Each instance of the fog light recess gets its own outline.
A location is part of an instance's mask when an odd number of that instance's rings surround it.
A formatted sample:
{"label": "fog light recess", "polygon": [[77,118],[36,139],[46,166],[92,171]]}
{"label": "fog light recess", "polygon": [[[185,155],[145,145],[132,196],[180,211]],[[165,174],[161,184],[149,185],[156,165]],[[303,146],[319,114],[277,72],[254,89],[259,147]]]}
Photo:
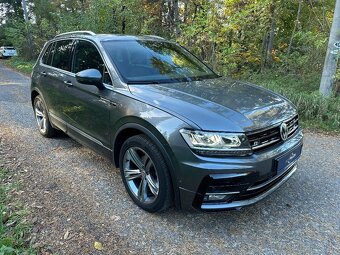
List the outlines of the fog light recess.
{"label": "fog light recess", "polygon": [[204,202],[223,202],[228,201],[229,197],[230,199],[232,195],[222,194],[206,194],[204,197]]}

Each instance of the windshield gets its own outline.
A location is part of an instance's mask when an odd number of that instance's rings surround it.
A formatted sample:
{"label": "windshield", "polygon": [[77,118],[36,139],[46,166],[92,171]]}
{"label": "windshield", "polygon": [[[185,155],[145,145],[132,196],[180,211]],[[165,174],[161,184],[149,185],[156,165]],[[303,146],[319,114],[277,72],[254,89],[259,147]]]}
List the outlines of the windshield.
{"label": "windshield", "polygon": [[125,82],[132,84],[163,83],[198,80],[218,77],[216,74],[185,49],[173,43],[161,41],[141,40],[124,40],[120,41],[106,41],[102,43],[105,49]]}

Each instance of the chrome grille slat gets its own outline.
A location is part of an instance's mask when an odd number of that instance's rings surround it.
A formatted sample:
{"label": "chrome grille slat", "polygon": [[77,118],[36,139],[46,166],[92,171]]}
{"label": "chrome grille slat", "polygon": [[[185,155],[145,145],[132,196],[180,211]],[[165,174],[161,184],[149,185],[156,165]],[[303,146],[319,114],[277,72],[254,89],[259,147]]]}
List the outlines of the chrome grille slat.
{"label": "chrome grille slat", "polygon": [[[275,144],[281,141],[282,141],[280,134],[280,126],[277,126],[266,130],[252,133],[249,133],[247,136],[252,149],[255,151],[261,149],[263,149],[267,147]],[[299,126],[298,123],[298,117],[297,115],[292,118],[286,121],[285,122],[287,126],[288,130],[288,138],[290,138],[295,133]]]}
{"label": "chrome grille slat", "polygon": [[277,142],[281,139],[274,139],[276,140],[272,140],[271,142],[256,146],[252,147],[252,149],[256,150],[272,144]]}
{"label": "chrome grille slat", "polygon": [[265,139],[271,137],[272,137],[279,134],[279,132],[280,131],[276,130],[275,131],[268,134],[265,133],[264,135],[261,135],[261,137],[257,137],[253,138],[249,137],[248,138],[249,141],[253,141],[259,139]]}

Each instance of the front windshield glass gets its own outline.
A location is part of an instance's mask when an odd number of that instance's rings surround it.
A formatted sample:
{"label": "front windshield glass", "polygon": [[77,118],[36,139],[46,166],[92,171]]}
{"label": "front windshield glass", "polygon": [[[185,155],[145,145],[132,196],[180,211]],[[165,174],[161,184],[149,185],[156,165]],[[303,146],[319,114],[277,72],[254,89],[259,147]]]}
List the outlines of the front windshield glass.
{"label": "front windshield glass", "polygon": [[174,82],[198,80],[219,77],[195,57],[183,48],[173,43],[161,41],[143,40],[118,40],[116,41],[106,41],[102,42],[105,49],[118,70],[124,81],[131,84],[138,84],[159,83]]}

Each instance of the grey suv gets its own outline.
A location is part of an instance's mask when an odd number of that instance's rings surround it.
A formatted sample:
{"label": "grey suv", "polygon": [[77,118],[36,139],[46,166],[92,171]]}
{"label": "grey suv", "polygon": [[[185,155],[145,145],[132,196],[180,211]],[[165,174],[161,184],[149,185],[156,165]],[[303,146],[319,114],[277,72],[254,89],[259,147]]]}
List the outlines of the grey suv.
{"label": "grey suv", "polygon": [[216,74],[183,47],[156,36],[97,35],[88,31],[76,31],[59,35],[47,42],[39,57],[32,73],[31,100],[40,133],[46,137],[51,137],[61,130],[79,142],[110,158],[116,166],[120,168],[122,179],[128,193],[134,202],[143,209],[152,212],[164,210],[173,204],[181,209],[224,210],[250,205],[262,199],[282,185],[296,170],[297,161],[301,153],[303,136],[300,128],[296,109],[286,98],[258,86],[221,77]]}

